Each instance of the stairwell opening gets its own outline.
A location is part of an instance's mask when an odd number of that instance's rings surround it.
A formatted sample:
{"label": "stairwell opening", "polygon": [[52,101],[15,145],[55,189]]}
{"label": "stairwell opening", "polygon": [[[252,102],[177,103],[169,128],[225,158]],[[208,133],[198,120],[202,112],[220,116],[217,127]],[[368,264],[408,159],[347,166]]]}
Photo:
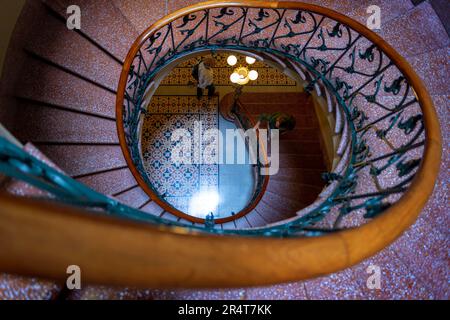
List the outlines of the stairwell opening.
{"label": "stairwell opening", "polygon": [[[295,216],[297,212],[314,202],[324,185],[321,174],[329,169],[323,138],[313,96],[303,90],[305,85],[299,78],[292,77],[293,71],[281,67],[273,60],[248,52],[217,50],[187,55],[160,71],[147,90],[143,106],[145,113],[141,120],[140,131],[140,154],[143,164],[144,172],[153,192],[169,206],[192,217],[203,219],[213,218],[219,220],[241,218],[250,213],[277,211],[276,220],[267,218],[271,222]],[[259,126],[261,131],[266,130],[264,117],[278,114],[292,118],[294,125],[277,137],[276,150],[274,141],[270,141],[270,129],[265,146],[251,146],[250,132]],[[214,92],[210,97],[206,89],[202,96],[198,96],[198,79],[193,71],[207,58],[215,59],[212,69]],[[244,85],[233,84],[230,77],[236,67],[248,65],[247,60],[251,61],[251,69],[257,71],[259,78]],[[267,174],[264,168],[276,165],[274,174]],[[261,166],[261,158],[265,151],[268,163]],[[236,57],[235,64],[230,65],[229,56]],[[259,153],[256,160],[252,158],[252,152]],[[300,193],[292,193],[291,188],[300,189]],[[249,55],[258,57],[249,60]],[[176,160],[181,154],[185,158]]]}

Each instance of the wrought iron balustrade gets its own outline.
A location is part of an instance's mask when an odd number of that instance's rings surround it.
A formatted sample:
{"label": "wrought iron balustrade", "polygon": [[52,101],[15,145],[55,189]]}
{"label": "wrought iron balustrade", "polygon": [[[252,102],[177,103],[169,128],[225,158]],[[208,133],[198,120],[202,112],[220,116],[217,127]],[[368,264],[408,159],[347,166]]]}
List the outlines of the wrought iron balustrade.
{"label": "wrought iron balustrade", "polygon": [[[344,171],[324,174],[328,183],[333,184],[333,189],[319,206],[313,208],[306,214],[277,225],[253,230],[205,230],[192,226],[183,226],[189,229],[213,233],[225,233],[243,235],[293,236],[322,234],[340,230],[342,221],[348,218],[362,223],[379,215],[398,202],[409,189],[427,154],[429,128],[425,124],[436,124],[429,111],[423,108],[431,103],[425,90],[402,58],[368,30],[349,19],[319,7],[297,3],[280,3],[262,6],[254,1],[242,2],[238,7],[234,1],[231,6],[226,2],[213,2],[176,13],[154,25],[136,40],[125,62],[117,97],[118,130],[122,148],[129,166],[137,169],[136,178],[154,192],[146,176],[139,148],[139,126],[146,112],[143,104],[147,88],[166,65],[188,54],[210,50],[230,49],[266,52],[297,63],[310,74],[309,85],[321,84],[335,100],[349,124],[349,146],[351,156]],[[3,138],[0,142],[1,172],[50,192],[59,200],[87,208],[100,208],[105,212],[118,216],[147,221],[154,224],[182,225],[154,217],[123,205],[82,185],[11,145]],[[330,228],[311,231],[312,226],[326,218],[333,220]]]}
{"label": "wrought iron balustrade", "polygon": [[164,24],[155,25],[137,41],[128,58],[130,62],[125,68],[122,79],[126,83],[123,92],[119,92],[118,113],[123,129],[118,132],[123,136],[127,146],[125,151],[140,171],[142,166],[138,150],[139,138],[137,134],[139,119],[145,111],[142,101],[146,87],[165,65],[185,55],[206,50],[218,50],[223,49],[261,51],[298,63],[310,75],[307,89],[319,84],[335,99],[349,125],[349,144],[351,156],[344,172],[323,174],[329,184],[334,183],[334,190],[321,205],[295,220],[267,231],[276,234],[297,234],[300,229],[309,227],[327,216],[334,218],[333,226],[338,229],[343,218],[353,215],[361,221],[375,217],[399,200],[408,188],[416,173],[423,157],[426,133],[420,102],[416,95],[417,88],[412,86],[401,65],[391,59],[392,54],[341,20],[327,15],[319,7],[295,8],[292,3],[279,3],[276,8],[258,7],[258,2],[249,2],[245,5],[235,6],[217,3],[198,10],[192,9],[182,15],[166,20]]}

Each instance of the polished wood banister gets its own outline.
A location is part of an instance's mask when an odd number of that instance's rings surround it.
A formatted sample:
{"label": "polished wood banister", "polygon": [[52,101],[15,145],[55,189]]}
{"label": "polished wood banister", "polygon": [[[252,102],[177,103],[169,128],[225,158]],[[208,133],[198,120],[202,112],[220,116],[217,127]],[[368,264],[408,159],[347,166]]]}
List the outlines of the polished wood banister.
{"label": "polished wood banister", "polygon": [[[39,201],[0,195],[0,270],[15,273],[61,279],[66,277],[65,270],[69,264],[78,264],[82,270],[82,281],[96,283],[150,287],[232,287],[271,284],[315,277],[340,270],[355,264],[383,249],[403,233],[416,219],[432,192],[439,169],[441,153],[441,139],[439,125],[432,101],[423,84],[407,62],[376,34],[350,18],[328,9],[296,2],[234,1],[210,1],[179,10],[158,21],[136,40],[126,60],[120,81],[116,108],[118,119],[122,120],[122,104],[127,72],[133,58],[142,41],[161,26],[185,14],[202,9],[224,6],[287,8],[306,10],[322,14],[348,25],[378,46],[395,64],[414,89],[422,110],[425,127],[425,146],[422,162],[409,188],[401,198],[387,210],[362,226],[312,238],[293,238],[281,239],[266,237],[258,238],[196,234],[184,228],[153,226],[88,213],[81,209],[69,208],[59,204],[43,204]],[[118,124],[119,138],[122,146],[125,146],[123,128]]]}

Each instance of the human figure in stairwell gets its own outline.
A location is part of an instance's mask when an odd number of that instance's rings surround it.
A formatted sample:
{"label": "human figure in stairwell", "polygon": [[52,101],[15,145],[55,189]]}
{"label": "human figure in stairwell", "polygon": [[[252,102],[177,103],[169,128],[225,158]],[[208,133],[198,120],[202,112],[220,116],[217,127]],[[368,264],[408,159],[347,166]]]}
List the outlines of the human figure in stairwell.
{"label": "human figure in stairwell", "polygon": [[295,118],[292,115],[280,112],[276,112],[271,114],[262,114],[259,116],[257,124],[254,127],[254,129],[262,128],[273,129],[278,129],[281,134],[285,133],[294,129],[296,124]]}
{"label": "human figure in stairwell", "polygon": [[211,98],[215,92],[215,88],[213,82],[213,68],[215,64],[215,60],[211,57],[207,57],[194,66],[192,71],[192,75],[197,82],[197,98],[200,99],[203,95],[203,90],[206,89],[208,90],[208,97]]}

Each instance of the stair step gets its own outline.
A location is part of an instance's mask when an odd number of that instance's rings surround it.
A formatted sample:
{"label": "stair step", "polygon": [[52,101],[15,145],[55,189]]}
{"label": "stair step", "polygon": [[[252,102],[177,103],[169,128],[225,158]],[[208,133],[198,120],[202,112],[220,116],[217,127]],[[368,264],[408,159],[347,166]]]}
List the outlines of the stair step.
{"label": "stair step", "polygon": [[[431,52],[450,45],[450,40],[445,29],[436,13],[429,2],[424,2],[404,15],[396,19],[384,24],[381,30],[380,35],[383,39],[393,46],[393,48],[403,56],[415,56],[427,52]],[[399,30],[401,30],[402,38],[399,42]],[[417,21],[420,21],[420,27],[418,28]]]}
{"label": "stair step", "polygon": [[31,31],[27,34],[26,49],[40,57],[83,77],[108,88],[114,92],[117,87],[117,82],[120,76],[121,70],[121,66],[119,63],[77,32],[72,31],[67,28],[65,23],[48,13],[47,9],[42,5],[35,14],[41,18],[30,21],[29,30]]}
{"label": "stair step", "polygon": [[119,193],[125,190],[137,185],[136,181],[133,176],[131,172],[128,168],[124,168],[106,172],[85,176],[76,180],[80,182],[99,192],[104,194],[111,195]]}
{"label": "stair step", "polygon": [[306,207],[306,203],[300,201],[295,199],[291,199],[286,197],[282,194],[278,194],[270,192],[267,189],[262,199],[262,201],[270,207],[276,209],[284,219],[295,216],[295,212],[305,207]]}
{"label": "stair step", "polygon": [[148,201],[149,199],[148,195],[139,187],[141,186],[137,186],[127,191],[115,196],[116,199],[121,202],[129,206],[136,208],[138,208]]}
{"label": "stair step", "polygon": [[58,109],[48,106],[25,101],[18,102],[18,115],[20,120],[13,131],[14,135],[22,141],[64,143],[93,143],[118,144],[117,130],[115,121],[65,110]]}
{"label": "stair step", "polygon": [[70,176],[74,176],[89,175],[113,169],[122,168],[126,166],[126,163],[121,150],[120,146],[72,145],[40,145],[39,148],[45,154],[59,167]]}
{"label": "stair step", "polygon": [[[127,0],[114,0],[112,1],[115,5],[132,25],[135,27],[139,34],[143,33],[146,29],[159,19],[167,14],[166,9],[167,5],[165,1],[143,0],[135,0],[131,1]],[[171,10],[167,12],[172,12],[172,8]]]}
{"label": "stair step", "polygon": [[286,132],[280,135],[280,144],[284,140],[296,140],[295,143],[298,144],[305,142],[312,144],[311,143],[311,142],[315,143],[320,149],[320,133],[318,128],[310,128],[306,129],[302,128],[294,128],[293,130],[289,131]]}
{"label": "stair step", "polygon": [[178,222],[180,218],[178,216],[172,215],[172,214],[168,212],[164,212],[161,217],[164,219],[171,221]]}
{"label": "stair step", "polygon": [[280,154],[279,161],[279,168],[295,168],[314,169],[318,169],[326,171],[326,168],[324,164],[323,155],[314,155]]}
{"label": "stair step", "polygon": [[256,210],[253,210],[250,212],[245,216],[252,227],[260,227],[266,225],[267,223],[259,214]]}
{"label": "stair step", "polygon": [[156,202],[152,201],[151,201],[145,205],[140,209],[143,211],[149,213],[156,216],[160,216],[164,211]]}
{"label": "stair step", "polygon": [[[256,212],[268,223],[272,223],[283,220],[290,214],[286,208],[278,209],[274,208],[270,206],[262,200],[257,204],[255,208]],[[267,192],[263,195],[266,196]]]}
{"label": "stair step", "polygon": [[[395,1],[390,1],[388,8],[386,8],[382,14],[383,29],[385,24],[394,19],[402,16],[414,7],[413,2],[415,0],[397,0]],[[353,19],[365,25],[367,22],[367,12],[368,4],[363,2],[354,8],[356,4],[353,0],[352,5],[352,10],[342,12],[347,15]],[[385,5],[380,1],[379,3],[383,5],[382,9]]]}
{"label": "stair step", "polygon": [[277,174],[270,177],[271,182],[273,180],[287,182],[293,182],[300,183],[305,182],[309,183],[313,185],[317,185],[319,186],[324,185],[324,181],[321,177],[321,173],[325,171],[321,170],[307,169],[297,168],[280,168]]}
{"label": "stair step", "polygon": [[44,103],[47,103],[87,113],[94,114],[115,119],[115,95],[111,92],[64,71],[54,66],[47,64],[40,60],[29,57],[24,61],[27,66],[27,72],[20,73],[18,81],[20,85],[15,92],[16,96]]}
{"label": "stair step", "polygon": [[247,220],[245,216],[239,219],[235,220],[235,224],[237,229],[251,228],[249,227],[251,227]]}
{"label": "stair step", "polygon": [[301,203],[308,204],[313,203],[317,198],[322,189],[318,186],[306,185],[296,183],[282,182],[274,180],[270,180],[269,185],[268,183],[267,191]]}
{"label": "stair step", "polygon": [[66,20],[67,15],[66,11],[68,6],[73,5],[78,5],[82,10],[82,27],[80,31],[118,59],[124,61],[129,50],[139,34],[127,20],[116,6],[110,1],[74,0],[59,0],[59,2],[46,0],[45,3]]}
{"label": "stair step", "polygon": [[315,142],[296,140],[285,140],[283,136],[280,140],[279,151],[281,153],[298,154],[302,154],[321,155],[322,151],[319,143]]}
{"label": "stair step", "polygon": [[450,88],[448,84],[448,74],[450,74],[450,69],[448,61],[448,57],[450,54],[450,46],[446,47],[441,49],[429,51],[423,54],[417,56],[411,57],[407,59],[416,73],[418,74],[426,85],[428,92],[432,95],[450,95]]}

